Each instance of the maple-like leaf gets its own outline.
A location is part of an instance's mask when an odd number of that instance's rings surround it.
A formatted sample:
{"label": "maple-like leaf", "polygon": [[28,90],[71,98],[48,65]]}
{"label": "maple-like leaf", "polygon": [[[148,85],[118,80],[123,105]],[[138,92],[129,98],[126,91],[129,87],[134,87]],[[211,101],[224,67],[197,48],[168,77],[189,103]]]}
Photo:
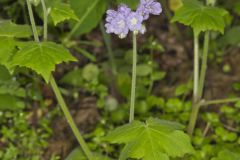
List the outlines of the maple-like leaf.
{"label": "maple-like leaf", "polygon": [[182,131],[182,126],[177,123],[151,118],[144,123],[139,121],[134,121],[131,123],[120,127],[111,132],[105,139],[106,140],[112,143],[116,143],[120,144],[122,143],[126,144],[120,156],[120,160],[124,160],[128,158],[134,158],[146,160],[169,160],[169,157],[181,157],[185,155],[183,154],[190,153],[194,152],[192,145],[191,145],[189,136]]}
{"label": "maple-like leaf", "polygon": [[44,78],[46,82],[48,82],[50,78],[51,72],[55,70],[55,66],[63,62],[73,61],[77,60],[72,56],[70,52],[61,45],[51,42],[40,42],[42,43],[34,42],[27,42],[26,44],[21,46],[19,51],[13,56],[12,61],[12,65],[17,66],[26,67],[31,69],[35,71],[39,74]]}
{"label": "maple-like leaf", "polygon": [[176,22],[177,21],[185,25],[191,26],[194,30],[195,33],[198,34],[202,31],[212,30],[214,31],[218,31],[222,33],[224,33],[224,29],[226,24],[225,18],[228,14],[228,13],[225,9],[217,8],[219,7],[205,6],[199,1],[197,0],[183,0],[183,4],[181,8],[178,9],[175,13],[174,17],[172,18],[172,22]]}

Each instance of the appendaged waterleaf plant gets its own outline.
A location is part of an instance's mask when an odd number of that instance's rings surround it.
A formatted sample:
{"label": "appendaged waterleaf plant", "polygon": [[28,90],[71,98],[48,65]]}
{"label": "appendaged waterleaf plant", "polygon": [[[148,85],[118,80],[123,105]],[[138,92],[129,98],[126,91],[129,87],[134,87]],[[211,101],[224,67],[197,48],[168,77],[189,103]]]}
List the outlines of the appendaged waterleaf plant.
{"label": "appendaged waterleaf plant", "polygon": [[177,123],[151,118],[149,118],[146,122],[134,121],[129,124],[127,124],[116,129],[104,139],[113,143],[121,144],[122,143],[126,144],[120,155],[120,160],[124,160],[128,158],[134,158],[138,159],[142,158],[144,160],[169,160],[170,157],[181,157],[188,153],[193,153],[194,151],[191,145],[189,136],[182,131],[183,126]]}
{"label": "appendaged waterleaf plant", "polygon": [[160,3],[155,1],[156,0],[141,0],[139,5],[138,6],[136,11],[132,11],[128,6],[124,4],[120,4],[117,10],[117,11],[111,9],[107,10],[106,24],[105,25],[107,34],[108,33],[113,33],[119,36],[119,38],[124,38],[128,35],[129,31],[133,31],[133,55],[132,76],[132,82],[130,104],[130,113],[129,120],[130,122],[134,120],[135,95],[136,89],[136,85],[137,63],[137,36],[139,33],[143,34],[146,32],[146,28],[143,24],[143,22],[149,18],[150,14],[157,15],[158,15],[162,12],[162,8]]}
{"label": "appendaged waterleaf plant", "polygon": [[117,35],[121,38],[125,38],[131,30],[133,33],[133,57],[132,78],[132,82],[130,102],[130,108],[129,121],[130,123],[120,127],[111,132],[105,139],[106,140],[112,143],[116,143],[120,144],[122,143],[126,144],[120,155],[120,160],[125,160],[128,158],[133,158],[147,160],[169,160],[169,157],[180,157],[184,156],[184,154],[193,152],[193,149],[191,145],[189,136],[179,129],[182,129],[181,125],[174,123],[151,118],[144,123],[139,121],[134,121],[135,96],[136,88],[137,52],[137,36],[139,33],[143,34],[147,31],[143,23],[143,22],[149,18],[150,14],[159,15],[162,11],[161,4],[154,0],[141,0],[136,10],[137,11],[132,11],[127,5],[123,4],[119,5],[117,11],[113,10],[107,10],[106,24],[105,25],[107,33],[113,33]]}
{"label": "appendaged waterleaf plant", "polygon": [[[185,25],[192,27],[194,34],[194,63],[193,96],[193,104],[192,111],[189,122],[188,131],[189,134],[192,135],[194,131],[199,110],[201,106],[201,102],[203,94],[204,84],[207,67],[208,50],[209,42],[209,37],[210,31],[216,31],[224,33],[224,29],[227,23],[226,18],[228,16],[228,12],[225,10],[214,6],[211,0],[206,0],[207,5],[205,5],[201,2],[197,0],[183,0],[183,5],[176,11],[174,16],[171,22],[175,22],[177,21]],[[201,32],[205,32],[204,40],[204,44],[201,65],[201,69],[199,66],[199,58],[200,60],[199,51],[199,36]]]}

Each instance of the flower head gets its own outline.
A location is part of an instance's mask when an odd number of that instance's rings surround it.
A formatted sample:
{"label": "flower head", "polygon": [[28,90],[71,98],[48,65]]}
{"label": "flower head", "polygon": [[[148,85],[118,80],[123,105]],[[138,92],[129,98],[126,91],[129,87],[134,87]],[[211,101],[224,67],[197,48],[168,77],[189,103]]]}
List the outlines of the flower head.
{"label": "flower head", "polygon": [[126,37],[129,31],[129,29],[127,23],[127,18],[129,14],[131,11],[132,10],[125,5],[120,5],[117,11],[112,10],[108,10],[107,13],[106,22],[105,26],[107,30],[105,31],[108,33],[113,33],[119,35],[120,38],[122,38]]}
{"label": "flower head", "polygon": [[126,20],[126,19],[122,14],[118,13],[113,17],[111,17],[111,15],[106,19],[110,19],[112,20],[107,23],[106,23],[105,27],[107,28],[106,32],[109,33],[113,33],[118,35],[122,38],[126,37],[127,33],[128,35],[129,29],[127,25]]}
{"label": "flower head", "polygon": [[120,38],[124,38],[128,35],[129,30],[134,32],[134,34],[135,34],[139,33],[144,34],[146,30],[146,27],[142,24],[143,20],[144,20],[148,19],[149,15],[150,14],[159,15],[162,11],[161,4],[155,0],[141,0],[141,2],[136,12],[132,11],[131,10],[127,5],[122,4],[118,7],[117,11],[111,9],[107,11],[106,22],[107,22],[105,25],[107,34],[108,33],[112,33],[117,34]]}
{"label": "flower head", "polygon": [[142,28],[143,16],[139,14],[136,12],[131,12],[127,18],[127,23],[130,31],[137,31],[137,32],[141,30]]}
{"label": "flower head", "polygon": [[158,15],[162,12],[162,8],[160,3],[158,2],[155,1],[157,0],[141,0],[140,5],[138,7],[137,12],[143,16],[144,20],[148,19],[149,18],[149,14]]}

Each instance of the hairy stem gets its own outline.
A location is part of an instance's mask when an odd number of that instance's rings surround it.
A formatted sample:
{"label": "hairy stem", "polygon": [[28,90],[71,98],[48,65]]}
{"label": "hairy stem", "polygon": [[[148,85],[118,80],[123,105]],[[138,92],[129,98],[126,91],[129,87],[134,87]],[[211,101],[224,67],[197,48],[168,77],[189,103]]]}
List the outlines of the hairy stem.
{"label": "hairy stem", "polygon": [[192,135],[194,130],[198,115],[199,109],[200,109],[200,105],[198,105],[198,93],[199,75],[199,39],[198,41],[199,34],[196,34],[194,31],[194,80],[193,97],[193,104],[192,111],[190,117],[188,128],[188,133],[191,137]]}
{"label": "hairy stem", "polygon": [[112,70],[113,74],[115,74],[116,76],[117,71],[116,67],[115,63],[116,65],[112,49],[111,40],[111,36],[108,34],[106,32],[104,28],[103,22],[100,23],[100,27],[104,40],[105,44],[107,48],[107,52],[108,54],[109,60]]}
{"label": "hairy stem", "polygon": [[[93,156],[88,147],[82,136],[73,120],[73,119],[62,96],[53,76],[51,75],[50,81],[51,87],[52,87],[57,99],[60,106],[71,128],[74,134],[83,150],[85,154],[89,160],[94,160]],[[38,34],[36,28],[35,22],[32,11],[32,8],[29,0],[26,0],[28,7],[30,19],[32,25],[33,35],[34,33],[34,38],[36,42],[39,42],[39,39]],[[47,12],[44,0],[41,0],[42,5],[44,13],[44,40],[47,40]]]}
{"label": "hairy stem", "polygon": [[194,131],[198,115],[200,107],[201,107],[201,103],[197,103],[199,104],[194,104],[192,110],[190,117],[190,118],[187,131],[190,136],[192,136],[192,135]]}
{"label": "hairy stem", "polygon": [[[193,105],[192,112],[190,118],[188,129],[188,133],[191,137],[194,131],[197,119],[199,112],[200,107],[203,105],[201,100],[203,95],[204,83],[206,74],[207,66],[208,51],[209,45],[209,36],[210,32],[208,31],[205,32],[204,43],[203,55],[202,60],[201,69],[200,80],[198,79],[199,73],[199,44],[198,40],[199,36],[199,33],[195,32],[195,29],[194,32],[194,84],[193,101]],[[212,5],[210,0],[206,0],[207,5],[211,5],[214,6],[214,5],[213,3]]]}
{"label": "hairy stem", "polygon": [[132,72],[132,84],[131,89],[130,110],[129,122],[132,122],[134,120],[134,116],[135,102],[136,86],[136,74],[137,58],[137,35],[135,34],[133,34],[133,57]]}
{"label": "hairy stem", "polygon": [[199,37],[198,35],[194,33],[194,81],[193,96],[193,102],[196,103],[197,103],[198,96],[198,92],[199,76]]}
{"label": "hairy stem", "polygon": [[29,0],[26,0],[27,5],[30,19],[31,24],[33,32],[33,35],[36,42],[39,42],[39,39],[37,30],[34,18],[32,9],[31,4]]}
{"label": "hairy stem", "polygon": [[47,41],[48,29],[48,23],[47,25],[48,19],[48,15],[46,5],[44,0],[41,0],[41,1],[43,12],[44,16],[43,14],[44,22],[44,32],[43,37],[44,41]]}
{"label": "hairy stem", "polygon": [[204,46],[202,58],[201,70],[199,83],[198,88],[199,86],[198,91],[198,100],[202,99],[204,86],[205,79],[207,68],[207,61],[208,55],[209,39],[209,31],[208,31],[206,32],[205,33],[204,42]]}
{"label": "hairy stem", "polygon": [[84,152],[86,156],[89,160],[94,160],[94,159],[91,152],[88,147],[82,136],[77,127],[70,113],[64,100],[56,83],[54,78],[51,75],[50,81],[51,87],[52,87],[57,99],[60,106],[70,126],[81,147]]}

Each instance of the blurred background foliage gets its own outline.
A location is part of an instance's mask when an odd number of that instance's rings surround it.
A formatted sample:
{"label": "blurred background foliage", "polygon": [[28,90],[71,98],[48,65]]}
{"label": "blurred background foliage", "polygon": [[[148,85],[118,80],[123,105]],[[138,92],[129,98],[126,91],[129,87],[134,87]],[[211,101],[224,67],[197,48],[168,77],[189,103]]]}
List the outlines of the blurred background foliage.
{"label": "blurred background foliage", "polygon": [[[63,9],[72,9],[77,17],[70,17],[71,21],[55,23],[51,18],[55,14],[50,14],[49,27],[50,39],[62,43],[70,49],[74,56],[78,58],[79,62],[67,65],[59,65],[55,74],[61,86],[61,90],[70,106],[76,122],[87,140],[90,147],[97,154],[108,155],[115,160],[119,153],[119,148],[108,144],[101,139],[110,130],[128,121],[128,104],[131,81],[130,77],[132,52],[129,39],[121,40],[106,34],[103,29],[104,15],[107,8],[114,7],[121,2],[135,8],[139,0],[46,0],[47,6],[53,10],[55,5],[60,3],[69,4]],[[51,160],[63,159],[70,160],[78,160],[79,155],[84,154],[77,147],[76,142],[61,115],[51,90],[34,72],[20,68],[11,75],[4,66],[0,66],[0,160],[38,160],[42,159]],[[172,15],[182,4],[181,0],[160,0],[164,10],[161,16],[153,17],[147,25],[148,30],[146,35],[139,37],[139,50],[136,111],[137,119],[144,120],[149,116],[158,117],[162,119],[171,120],[186,124],[190,115],[192,83],[191,69],[192,65],[192,55],[190,51],[192,47],[192,33],[190,29],[178,24],[170,23]],[[230,97],[240,97],[240,87],[239,65],[240,57],[240,0],[217,0],[217,6],[227,9],[231,15],[227,19],[228,25],[224,35],[213,32],[211,34],[209,71],[205,90],[205,99],[212,99]],[[240,160],[240,102],[216,106],[211,105],[202,109],[197,128],[193,138],[193,144],[197,150],[193,156],[183,158],[191,160]],[[9,20],[18,24],[29,24],[26,5],[24,0],[0,0],[0,26],[2,20]],[[35,5],[34,13],[38,25],[42,26],[42,11],[38,0],[32,0]],[[71,33],[71,38],[64,42],[64,38]]]}

